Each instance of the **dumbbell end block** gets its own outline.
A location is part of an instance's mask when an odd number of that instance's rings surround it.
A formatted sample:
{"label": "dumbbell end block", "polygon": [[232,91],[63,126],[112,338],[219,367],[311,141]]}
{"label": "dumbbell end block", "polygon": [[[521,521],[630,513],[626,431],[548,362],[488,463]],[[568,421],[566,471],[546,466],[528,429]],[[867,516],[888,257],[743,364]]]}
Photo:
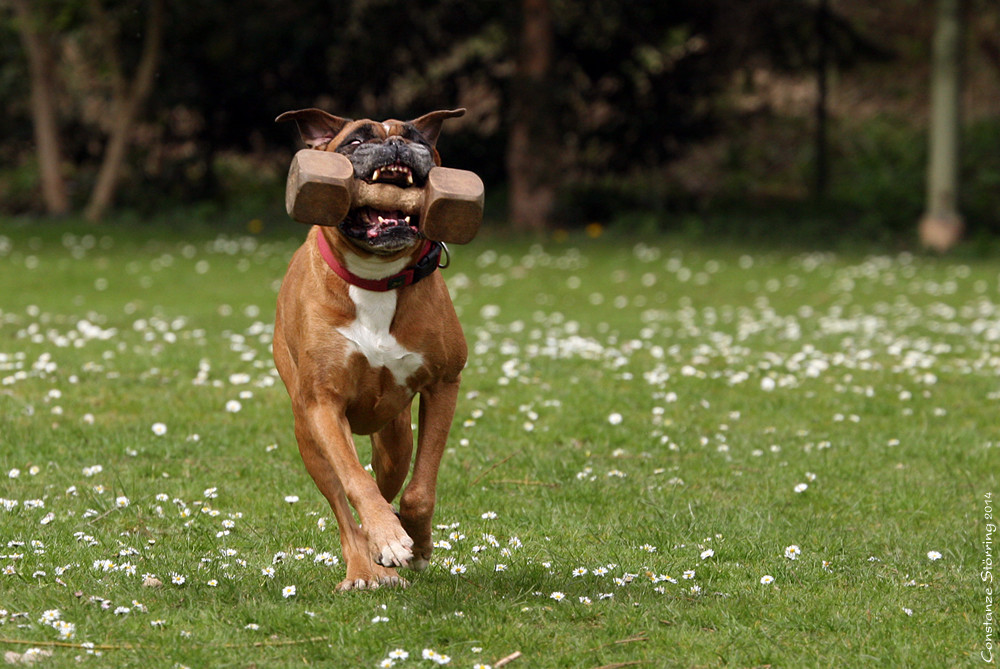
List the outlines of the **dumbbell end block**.
{"label": "dumbbell end block", "polygon": [[334,226],[342,222],[353,207],[368,207],[418,216],[420,231],[429,239],[450,243],[463,244],[472,240],[477,233],[483,216],[484,186],[480,178],[472,172],[444,167],[431,168],[424,188],[405,188],[383,183],[372,184],[355,179],[353,164],[342,154],[303,148],[294,156],[289,171],[286,187],[286,209],[291,218],[304,224]]}
{"label": "dumbbell end block", "polygon": [[420,224],[421,231],[427,238],[448,243],[463,244],[470,242],[477,233],[483,217],[484,195],[484,186],[482,180],[474,172],[442,167],[435,167],[430,170],[426,187],[424,210],[421,215]]}
{"label": "dumbbell end block", "polygon": [[337,225],[347,216],[351,202],[351,182],[354,176],[353,166],[348,158],[340,154],[309,149],[302,149],[293,157],[286,185],[286,210],[293,220],[312,225]]}

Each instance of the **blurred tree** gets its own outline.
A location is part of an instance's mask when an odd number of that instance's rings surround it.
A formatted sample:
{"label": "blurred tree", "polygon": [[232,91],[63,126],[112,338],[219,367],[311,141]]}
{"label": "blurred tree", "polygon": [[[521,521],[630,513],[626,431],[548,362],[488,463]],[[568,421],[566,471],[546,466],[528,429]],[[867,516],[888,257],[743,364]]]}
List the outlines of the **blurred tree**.
{"label": "blurred tree", "polygon": [[52,16],[46,16],[45,10],[52,9],[46,4],[41,11],[28,0],[4,0],[12,8],[16,19],[16,24],[28,61],[31,88],[30,105],[44,203],[47,213],[57,215],[69,213],[70,205],[66,184],[62,172],[62,153],[60,148],[59,125],[56,100],[58,84],[57,69],[59,43],[53,28],[59,24]]}
{"label": "blurred tree", "polygon": [[125,69],[119,38],[123,21],[105,8],[100,0],[87,0],[90,21],[89,32],[93,36],[99,59],[110,80],[110,113],[107,144],[104,149],[102,163],[85,214],[88,220],[95,221],[103,218],[111,205],[117,189],[137,119],[152,90],[164,32],[164,0],[150,0],[142,33],[141,52],[130,82]]}
{"label": "blurred tree", "polygon": [[509,128],[506,153],[507,181],[509,192],[509,219],[516,230],[543,231],[550,223],[558,186],[558,177],[564,170],[558,145],[557,120],[553,97],[555,82],[553,76],[554,31],[552,10],[549,0],[522,0],[520,38],[517,42],[516,67],[510,87],[509,100]]}
{"label": "blurred tree", "polygon": [[[31,112],[44,202],[48,214],[66,214],[71,206],[63,170],[65,140],[62,135],[56,102],[62,97],[76,97],[77,122],[90,120],[106,132],[108,142],[99,150],[102,160],[85,213],[88,220],[98,220],[105,215],[114,198],[138,116],[152,89],[164,28],[164,1],[116,3],[113,8],[106,7],[103,0],[77,0],[54,3],[23,0],[4,0],[14,11],[17,27],[27,56],[31,86]],[[131,53],[132,40],[123,37],[123,32],[136,33],[131,22],[141,6],[146,6],[144,25],[138,29],[141,43],[140,54]],[[70,78],[60,77],[60,68],[72,71]],[[128,63],[135,63],[133,73],[129,73]]]}
{"label": "blurred tree", "polygon": [[961,0],[938,0],[936,25],[932,57],[931,103],[929,136],[930,142],[930,154],[927,171],[926,211],[918,227],[920,241],[925,247],[941,252],[947,251],[960,240],[965,225],[958,209],[959,148],[961,131],[961,66],[963,15]]}

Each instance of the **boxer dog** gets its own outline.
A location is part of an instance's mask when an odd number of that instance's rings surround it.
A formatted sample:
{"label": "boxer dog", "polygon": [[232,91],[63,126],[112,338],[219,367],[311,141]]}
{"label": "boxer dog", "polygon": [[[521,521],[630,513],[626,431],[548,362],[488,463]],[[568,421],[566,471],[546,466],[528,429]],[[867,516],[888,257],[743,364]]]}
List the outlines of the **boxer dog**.
{"label": "boxer dog", "polygon": [[[275,364],[291,398],[296,439],[307,470],[332,507],[338,526],[347,576],[336,588],[341,591],[407,585],[395,568],[425,569],[432,553],[431,524],[436,498],[437,474],[455,410],[461,373],[467,359],[467,345],[439,267],[441,246],[422,237],[417,222],[399,212],[359,208],[335,226],[314,226],[292,259],[278,295],[273,346]],[[283,113],[276,121],[294,120],[308,148],[342,153],[352,161],[355,179],[391,183],[403,187],[422,187],[430,169],[441,162],[435,146],[444,120],[462,115],[465,109],[432,112],[409,122],[342,119],[315,108]],[[412,475],[395,512],[391,504],[401,490],[410,469],[413,441],[410,404],[419,395],[419,427]],[[354,435],[371,435],[373,477],[361,466],[354,442]]]}

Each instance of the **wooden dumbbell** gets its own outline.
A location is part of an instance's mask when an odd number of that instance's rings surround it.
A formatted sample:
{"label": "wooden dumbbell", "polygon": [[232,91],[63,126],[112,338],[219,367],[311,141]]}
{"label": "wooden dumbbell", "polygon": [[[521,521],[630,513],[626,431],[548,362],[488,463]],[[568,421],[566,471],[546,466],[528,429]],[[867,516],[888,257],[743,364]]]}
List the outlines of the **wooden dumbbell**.
{"label": "wooden dumbbell", "polygon": [[425,186],[404,188],[388,183],[370,183],[354,178],[353,164],[343,154],[303,148],[293,157],[286,186],[286,209],[293,220],[312,225],[338,225],[352,208],[366,207],[418,216],[418,227],[427,238],[438,241],[461,244],[471,241],[477,232],[483,216],[484,184],[474,172],[436,166],[431,169]]}

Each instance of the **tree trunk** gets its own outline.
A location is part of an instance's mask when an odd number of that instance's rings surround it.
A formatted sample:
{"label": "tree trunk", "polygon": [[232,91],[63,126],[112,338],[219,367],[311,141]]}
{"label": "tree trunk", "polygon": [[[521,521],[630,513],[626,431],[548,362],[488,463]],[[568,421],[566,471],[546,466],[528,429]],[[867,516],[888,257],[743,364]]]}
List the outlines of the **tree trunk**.
{"label": "tree trunk", "polygon": [[938,0],[938,13],[933,45],[931,114],[929,123],[930,149],[927,176],[926,211],[918,227],[920,241],[925,247],[940,252],[946,252],[959,241],[965,226],[958,210],[959,152],[961,121],[961,69],[962,15],[961,0]]}
{"label": "tree trunk", "polygon": [[56,89],[55,55],[51,36],[41,29],[42,19],[33,13],[28,0],[11,0],[17,19],[18,30],[28,58],[31,87],[31,114],[44,203],[47,213],[54,215],[62,215],[68,213],[70,205],[65,181],[62,175],[62,162],[56,106]]}
{"label": "tree trunk", "polygon": [[509,193],[509,215],[515,230],[541,232],[548,227],[556,198],[557,178],[562,172],[554,122],[555,108],[551,83],[554,40],[551,9],[548,0],[522,0],[522,33],[518,51],[517,68],[511,91],[511,125],[506,152],[506,164]]}
{"label": "tree trunk", "polygon": [[816,19],[818,39],[818,52],[816,68],[817,80],[816,124],[815,133],[815,197],[819,200],[825,199],[828,191],[829,158],[828,145],[828,78],[830,35],[830,13],[829,0],[819,0]]}
{"label": "tree trunk", "polygon": [[[146,21],[142,54],[131,85],[126,83],[119,67],[115,66],[111,69],[118,79],[114,85],[113,110],[114,118],[95,186],[85,212],[86,219],[96,221],[104,217],[113,202],[121,176],[136,120],[152,89],[162,42],[164,15],[163,0],[153,0]],[[91,5],[99,25],[107,26],[106,19],[97,1]],[[113,53],[114,46],[109,44],[109,58],[116,62],[117,55]]]}

